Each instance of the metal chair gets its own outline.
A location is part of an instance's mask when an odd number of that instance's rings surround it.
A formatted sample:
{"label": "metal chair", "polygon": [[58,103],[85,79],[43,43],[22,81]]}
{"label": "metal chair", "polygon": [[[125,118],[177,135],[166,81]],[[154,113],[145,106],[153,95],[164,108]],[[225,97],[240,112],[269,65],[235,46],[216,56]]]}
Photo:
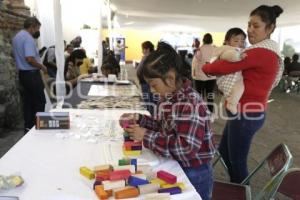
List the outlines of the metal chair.
{"label": "metal chair", "polygon": [[300,168],[292,168],[294,169],[290,169],[284,173],[278,185],[277,192],[273,195],[271,199],[275,199],[274,198],[278,193],[282,194],[287,197],[291,198],[293,200],[300,200],[300,187],[299,189],[300,181]]}
{"label": "metal chair", "polygon": [[[266,183],[264,187],[255,195],[255,200],[259,200],[267,198],[268,199],[273,196],[279,183],[279,181],[284,172],[289,168],[292,163],[292,156],[288,148],[285,144],[280,144],[264,159],[261,162],[242,182],[241,184],[236,184],[235,189],[232,189],[232,183],[214,184],[217,186],[213,188],[213,200],[221,199],[224,200],[230,200],[240,198],[241,194],[235,191],[237,187],[243,187],[248,184],[251,179],[257,172],[260,169],[266,164],[267,164],[269,172],[271,176],[270,180]],[[226,194],[229,198],[224,198],[223,194],[219,192],[225,190],[227,191]],[[244,199],[247,198],[247,194],[244,190]],[[240,188],[239,192],[242,190]]]}
{"label": "metal chair", "polygon": [[232,183],[225,182],[219,181],[214,181],[213,188],[212,200],[251,200],[251,191],[249,186],[247,185],[243,185]]}

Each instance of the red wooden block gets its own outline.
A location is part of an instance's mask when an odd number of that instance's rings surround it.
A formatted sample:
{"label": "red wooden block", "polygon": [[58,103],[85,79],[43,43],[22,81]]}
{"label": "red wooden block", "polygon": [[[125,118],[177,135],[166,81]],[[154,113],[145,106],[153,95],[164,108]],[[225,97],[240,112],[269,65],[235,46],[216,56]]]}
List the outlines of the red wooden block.
{"label": "red wooden block", "polygon": [[177,177],[163,170],[161,170],[157,172],[157,177],[163,180],[168,183],[173,184],[175,184],[177,181]]}
{"label": "red wooden block", "polygon": [[123,146],[125,147],[138,146],[142,146],[142,142],[134,141],[125,141]]}
{"label": "red wooden block", "polygon": [[117,180],[128,179],[128,178],[131,174],[130,170],[118,170],[110,172],[109,173],[109,180]]}

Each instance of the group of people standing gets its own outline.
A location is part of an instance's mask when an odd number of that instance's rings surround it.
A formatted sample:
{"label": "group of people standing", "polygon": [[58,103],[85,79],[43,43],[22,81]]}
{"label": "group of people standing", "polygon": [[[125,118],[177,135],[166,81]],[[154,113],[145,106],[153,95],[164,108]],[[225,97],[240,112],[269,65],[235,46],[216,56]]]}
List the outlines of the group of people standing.
{"label": "group of people standing", "polygon": [[[263,125],[266,117],[267,101],[272,90],[278,83],[281,78],[283,68],[283,64],[278,44],[270,38],[276,27],[276,20],[283,11],[280,6],[270,6],[262,5],[253,10],[250,14],[248,23],[247,34],[240,28],[230,28],[226,34],[224,41],[224,46],[218,48],[212,45],[213,41],[211,34],[204,34],[203,43],[201,47],[199,40],[194,46],[194,56],[192,64],[192,76],[195,82],[195,88],[198,92],[193,89],[191,81],[181,75],[182,61],[176,51],[166,43],[159,42],[156,50],[153,50],[153,45],[142,45],[142,49],[148,49],[138,69],[138,74],[144,93],[154,93],[159,94],[160,98],[157,103],[155,115],[150,116],[138,114],[126,113],[121,116],[120,123],[125,119],[130,119],[136,123],[125,129],[133,139],[143,141],[144,146],[159,155],[177,160],[203,200],[211,200],[212,193],[213,179],[211,162],[214,152],[213,138],[210,115],[215,111],[211,103],[214,99],[213,91],[217,85],[225,97],[225,106],[228,119],[224,129],[221,142],[219,146],[219,151],[228,168],[231,183],[241,183],[248,175],[247,160],[252,138]],[[245,48],[245,41],[247,36],[251,46]]]}

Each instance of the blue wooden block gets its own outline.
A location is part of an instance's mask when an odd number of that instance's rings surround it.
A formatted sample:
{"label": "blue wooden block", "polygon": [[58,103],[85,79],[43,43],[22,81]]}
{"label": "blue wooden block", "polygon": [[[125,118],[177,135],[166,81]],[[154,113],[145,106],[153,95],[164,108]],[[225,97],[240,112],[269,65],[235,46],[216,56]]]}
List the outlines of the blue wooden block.
{"label": "blue wooden block", "polygon": [[135,171],[137,171],[137,159],[131,159],[130,161],[130,165],[134,165],[135,167]]}
{"label": "blue wooden block", "polygon": [[97,185],[101,185],[102,183],[102,181],[96,180],[93,185],[93,189],[95,190],[95,188]]}
{"label": "blue wooden block", "polygon": [[138,185],[142,185],[149,184],[149,181],[136,177],[132,176],[131,175],[128,179],[128,184],[131,186],[137,187]]}
{"label": "blue wooden block", "polygon": [[180,194],[182,192],[180,187],[173,187],[169,188],[162,188],[158,190],[158,193],[170,193],[170,195],[176,194]]}

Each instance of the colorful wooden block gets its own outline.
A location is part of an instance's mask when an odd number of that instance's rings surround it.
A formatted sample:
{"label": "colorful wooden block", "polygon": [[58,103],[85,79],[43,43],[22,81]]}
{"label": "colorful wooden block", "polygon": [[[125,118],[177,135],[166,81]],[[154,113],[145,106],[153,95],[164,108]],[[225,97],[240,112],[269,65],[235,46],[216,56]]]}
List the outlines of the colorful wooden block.
{"label": "colorful wooden block", "polygon": [[130,159],[126,158],[122,158],[124,159],[120,159],[118,162],[118,165],[121,166],[126,165],[130,165]]}
{"label": "colorful wooden block", "polygon": [[137,150],[138,151],[128,151],[123,149],[123,154],[126,156],[140,156],[141,155],[141,151]]}
{"label": "colorful wooden block", "polygon": [[174,184],[166,184],[162,185],[162,188],[168,188],[175,187],[179,187],[182,189],[180,190],[185,190],[185,184],[181,182],[178,182]]}
{"label": "colorful wooden block", "polygon": [[95,178],[95,175],[93,171],[86,167],[80,167],[80,174],[81,174],[87,178],[90,179],[90,180]]}
{"label": "colorful wooden block", "polygon": [[107,192],[108,196],[108,197],[112,197],[113,195],[113,190],[111,189],[109,190],[104,190]]}
{"label": "colorful wooden block", "polygon": [[142,142],[138,141],[125,141],[123,144],[124,147],[138,146],[142,146]]}
{"label": "colorful wooden block", "polygon": [[137,171],[137,159],[133,158],[131,159],[130,160],[130,165],[134,165],[135,167],[135,171]]}
{"label": "colorful wooden block", "polygon": [[162,184],[163,185],[167,184],[165,181],[158,178],[156,178],[149,181],[152,183],[156,183],[159,184],[162,188]]}
{"label": "colorful wooden block", "polygon": [[96,180],[93,185],[93,189],[95,190],[95,187],[98,185],[102,185],[102,181]]}
{"label": "colorful wooden block", "polygon": [[132,176],[146,180],[147,180],[147,176],[144,174],[134,174],[130,175]]}
{"label": "colorful wooden block", "polygon": [[125,169],[129,170],[133,175],[135,172],[135,166],[133,165],[125,165],[121,166],[114,166],[114,170],[127,170]]}
{"label": "colorful wooden block", "polygon": [[131,146],[130,150],[133,151],[142,150],[142,146],[133,146],[135,145]]}
{"label": "colorful wooden block", "polygon": [[171,198],[169,193],[152,193],[144,195],[144,200],[170,200]]}
{"label": "colorful wooden block", "polygon": [[182,192],[180,188],[181,187],[173,187],[171,188],[162,188],[158,190],[158,193],[170,193],[172,195],[176,194],[180,194]]}
{"label": "colorful wooden block", "polygon": [[156,183],[152,184],[139,185],[138,187],[140,194],[146,194],[155,192],[159,191],[157,190],[160,189],[160,185]]}
{"label": "colorful wooden block", "polygon": [[117,199],[134,198],[139,196],[139,192],[137,188],[133,187],[129,187],[131,188],[125,188],[125,189],[114,192],[114,197]]}
{"label": "colorful wooden block", "polygon": [[177,181],[177,177],[174,175],[167,172],[163,170],[161,170],[157,172],[157,178],[159,178],[165,181],[170,184],[175,184]]}
{"label": "colorful wooden block", "polygon": [[129,188],[133,188],[133,186],[125,186],[125,187],[113,189],[113,194],[117,193],[116,192],[124,190]]}
{"label": "colorful wooden block", "polygon": [[149,183],[149,181],[147,181],[147,180],[132,176],[131,175],[128,179],[128,184],[131,186],[133,186],[137,187],[139,185],[144,185]]}
{"label": "colorful wooden block", "polygon": [[110,165],[98,165],[100,166],[95,166],[94,168],[94,172],[109,171],[113,170],[112,169],[112,166]]}
{"label": "colorful wooden block", "polygon": [[116,189],[117,188],[125,187],[125,180],[118,180],[116,181],[102,181],[103,187],[104,185],[104,190]]}
{"label": "colorful wooden block", "polygon": [[131,174],[130,170],[126,169],[124,170],[117,170],[109,172],[109,180],[120,180],[127,179],[129,178]]}
{"label": "colorful wooden block", "polygon": [[97,185],[95,188],[95,192],[97,196],[100,200],[107,199],[109,198],[109,195],[108,194],[104,189],[103,185]]}
{"label": "colorful wooden block", "polygon": [[97,172],[96,175],[96,180],[102,181],[109,180],[109,171],[99,171],[101,172]]}

